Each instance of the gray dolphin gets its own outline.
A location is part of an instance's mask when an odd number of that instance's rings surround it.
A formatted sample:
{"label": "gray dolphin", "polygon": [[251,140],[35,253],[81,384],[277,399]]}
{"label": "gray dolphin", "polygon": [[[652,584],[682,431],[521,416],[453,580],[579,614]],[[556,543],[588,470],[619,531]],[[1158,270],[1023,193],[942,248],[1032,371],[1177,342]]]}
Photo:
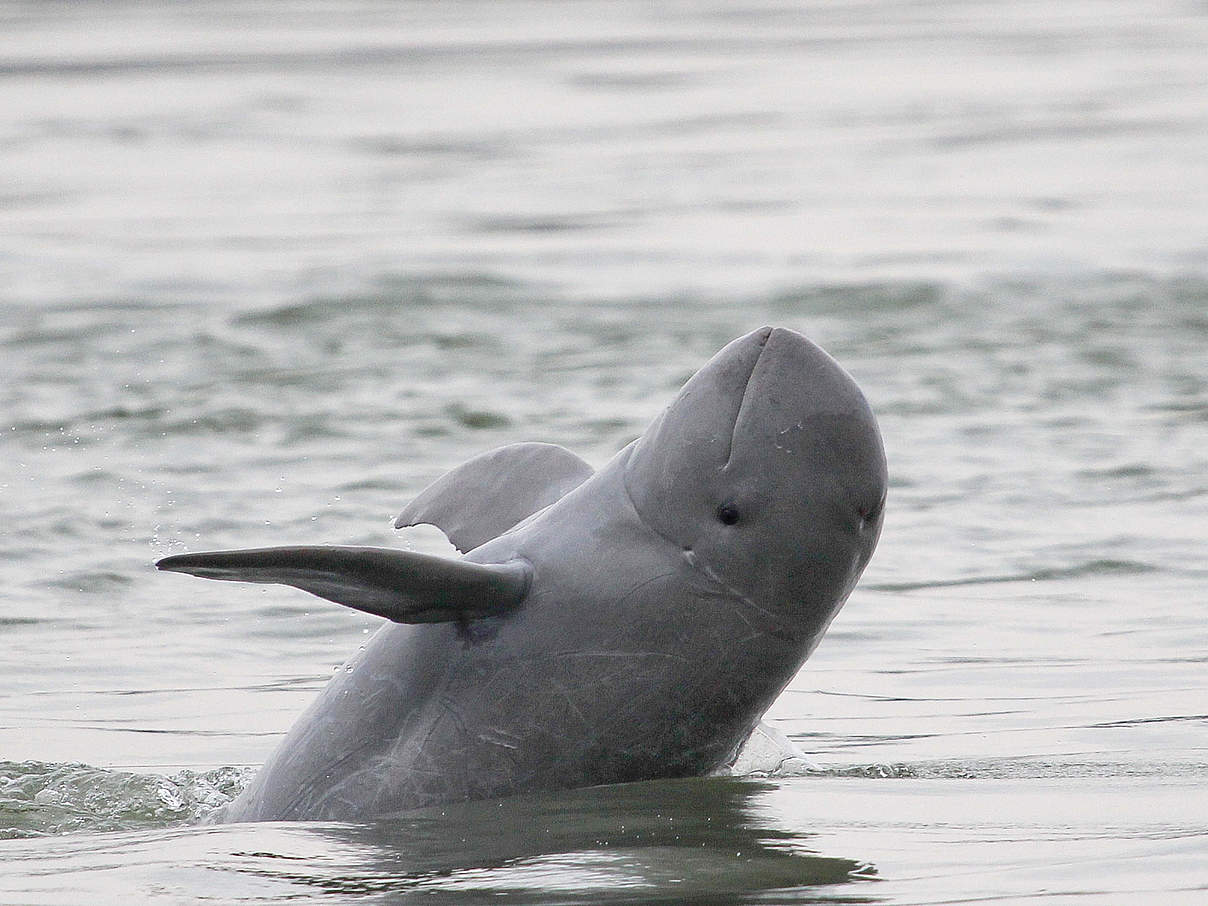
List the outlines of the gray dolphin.
{"label": "gray dolphin", "polygon": [[293,547],[177,555],[159,561],[158,568],[218,579],[287,584],[390,620],[327,685],[244,792],[225,809],[219,820],[357,819],[435,804],[630,781],[705,774],[729,762],[812,650],[856,583],[879,537],[887,483],[884,449],[873,414],[852,378],[818,347],[791,329],[763,328],[730,343],[693,377],[643,435],[596,472],[568,450],[548,444],[517,444],[476,457],[439,479],[405,508],[396,525],[435,524],[466,554],[456,560],[385,548]]}

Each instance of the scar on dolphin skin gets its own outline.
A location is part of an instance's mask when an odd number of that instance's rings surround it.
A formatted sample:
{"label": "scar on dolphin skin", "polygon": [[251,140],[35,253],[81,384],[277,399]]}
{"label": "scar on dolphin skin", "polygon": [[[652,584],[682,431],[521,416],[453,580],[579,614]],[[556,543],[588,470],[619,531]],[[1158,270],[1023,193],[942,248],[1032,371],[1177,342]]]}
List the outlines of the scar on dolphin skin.
{"label": "scar on dolphin skin", "polygon": [[727,764],[818,642],[873,554],[883,519],[888,470],[875,416],[853,379],[825,352],[793,329],[767,326],[732,341],[698,371],[640,437],[597,471],[573,453],[550,443],[518,443],[479,454],[438,479],[403,509],[396,527],[427,523],[442,529],[462,555],[451,559],[386,548],[310,546],[183,554],[159,560],[158,568],[219,580],[287,584],[387,620],[357,656],[357,669],[337,673],[248,787],[213,820],[357,820],[442,803],[635,780],[707,774]]}

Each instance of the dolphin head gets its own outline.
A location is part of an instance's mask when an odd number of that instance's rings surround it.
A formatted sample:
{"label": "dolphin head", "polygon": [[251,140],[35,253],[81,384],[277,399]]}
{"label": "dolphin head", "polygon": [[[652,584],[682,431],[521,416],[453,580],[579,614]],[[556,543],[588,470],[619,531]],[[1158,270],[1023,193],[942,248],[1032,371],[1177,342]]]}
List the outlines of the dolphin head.
{"label": "dolphin head", "polygon": [[852,378],[820,348],[791,329],[764,327],[730,343],[699,371],[633,446],[626,465],[625,484],[641,522],[682,549],[687,562],[730,593],[772,615],[782,632],[815,644],[856,583],[879,537],[887,485],[886,461],[880,433],[870,407]]}

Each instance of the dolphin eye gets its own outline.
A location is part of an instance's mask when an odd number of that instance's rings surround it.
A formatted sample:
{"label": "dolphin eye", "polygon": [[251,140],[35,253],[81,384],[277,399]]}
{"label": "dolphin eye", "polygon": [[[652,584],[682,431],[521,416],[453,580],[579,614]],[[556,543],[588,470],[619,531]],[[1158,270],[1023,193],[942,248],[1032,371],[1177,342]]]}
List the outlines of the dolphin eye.
{"label": "dolphin eye", "polygon": [[733,504],[727,503],[718,507],[717,514],[718,519],[725,525],[734,525],[739,521],[740,515],[738,510]]}

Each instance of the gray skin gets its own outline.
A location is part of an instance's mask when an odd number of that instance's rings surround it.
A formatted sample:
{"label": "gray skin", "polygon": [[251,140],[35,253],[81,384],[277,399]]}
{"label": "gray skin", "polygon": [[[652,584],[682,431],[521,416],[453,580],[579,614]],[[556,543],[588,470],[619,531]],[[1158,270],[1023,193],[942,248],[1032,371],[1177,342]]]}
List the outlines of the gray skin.
{"label": "gray skin", "polygon": [[[705,774],[729,762],[812,650],[855,585],[879,537],[887,480],[884,450],[872,411],[852,379],[822,350],[792,330],[764,328],[730,343],[693,377],[644,434],[596,473],[565,450],[547,445],[520,445],[483,456],[438,481],[403,512],[399,523],[433,522],[469,553],[452,562],[400,552],[397,569],[345,567],[346,562],[394,557],[396,552],[337,548],[304,548],[178,556],[161,562],[160,567],[214,578],[286,583],[397,620],[381,629],[310,705],[247,789],[223,811],[218,820],[359,819],[434,804],[621,782]],[[451,587],[468,576],[466,589],[432,603],[432,587],[444,584],[449,567]],[[490,495],[511,489],[523,503],[491,504]],[[409,603],[392,611],[391,588]]]}

